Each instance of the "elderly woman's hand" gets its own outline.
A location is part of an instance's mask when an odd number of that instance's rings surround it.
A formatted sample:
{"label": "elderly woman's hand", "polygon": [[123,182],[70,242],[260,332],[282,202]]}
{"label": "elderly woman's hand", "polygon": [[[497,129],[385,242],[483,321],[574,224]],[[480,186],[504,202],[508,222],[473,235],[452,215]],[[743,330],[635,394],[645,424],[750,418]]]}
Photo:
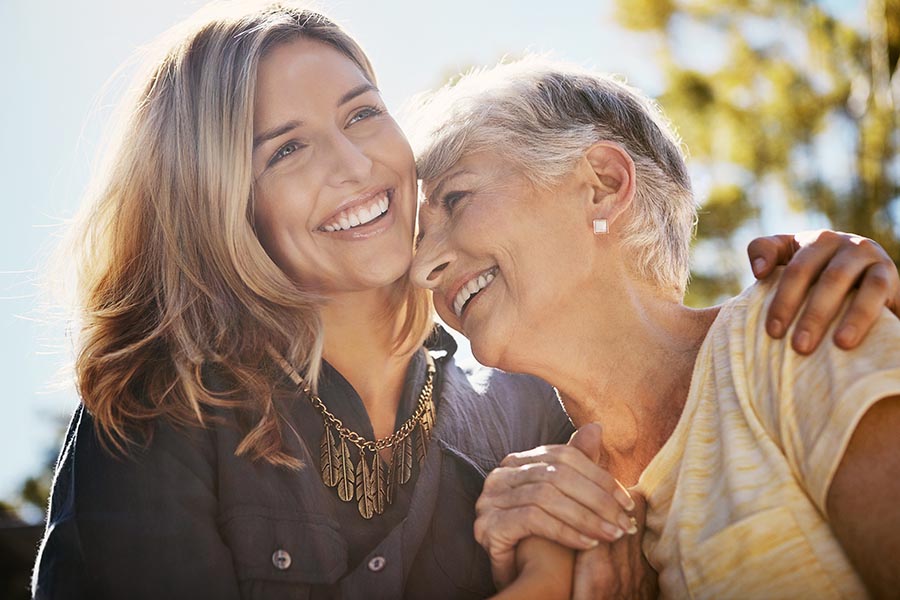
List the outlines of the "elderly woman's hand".
{"label": "elderly woman's hand", "polygon": [[585,550],[636,532],[635,522],[628,512],[636,506],[630,495],[607,471],[596,464],[602,452],[602,431],[599,425],[589,424],[578,430],[568,445],[543,446],[530,451],[511,454],[486,479],[483,491],[476,504],[475,537],[490,555],[495,580],[500,588],[515,579],[515,548],[520,540],[535,534],[576,550]]}
{"label": "elderly woman's hand", "polygon": [[840,348],[851,349],[858,345],[875,322],[884,305],[900,317],[900,278],[896,266],[886,252],[873,240],[851,234],[823,230],[790,235],[776,235],[754,239],[747,248],[755,277],[763,279],[777,266],[787,264],[767,316],[766,328],[770,335],[779,339],[785,334],[804,301],[809,298],[792,337],[792,345],[798,353],[807,354],[815,350],[831,323],[835,320],[846,297],[855,286],[859,289],[835,332],[834,341]]}
{"label": "elderly woman's hand", "polygon": [[577,553],[574,572],[573,595],[574,600],[591,600],[596,598],[613,599],[651,599],[659,597],[657,574],[643,555],[641,544],[643,536],[646,513],[646,503],[640,495],[633,495],[636,506],[633,512],[637,523],[638,533],[626,536],[613,543],[601,543],[595,548]]}

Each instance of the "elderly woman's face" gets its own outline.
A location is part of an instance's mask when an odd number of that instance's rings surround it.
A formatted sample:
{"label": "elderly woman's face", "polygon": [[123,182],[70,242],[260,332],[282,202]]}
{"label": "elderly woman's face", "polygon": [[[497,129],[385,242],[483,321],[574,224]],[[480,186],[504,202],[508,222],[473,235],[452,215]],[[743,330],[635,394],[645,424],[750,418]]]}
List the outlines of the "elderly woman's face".
{"label": "elderly woman's face", "polygon": [[555,312],[570,304],[571,299],[590,272],[588,267],[591,248],[590,217],[583,207],[591,189],[576,177],[551,190],[536,189],[507,161],[489,153],[477,153],[465,157],[446,173],[434,180],[423,182],[426,201],[420,208],[420,238],[412,270],[416,285],[433,289],[435,308],[445,323],[469,337],[476,359],[490,366],[511,367],[505,361],[520,342],[543,327],[552,326]]}
{"label": "elderly woman's face", "polygon": [[379,93],[353,61],[328,44],[308,39],[299,39],[276,46],[260,63],[255,101],[253,166],[255,199],[254,215],[257,234],[265,250],[287,275],[326,294],[368,290],[389,285],[406,275],[411,260],[416,201],[416,178],[412,152],[401,130],[386,110]]}

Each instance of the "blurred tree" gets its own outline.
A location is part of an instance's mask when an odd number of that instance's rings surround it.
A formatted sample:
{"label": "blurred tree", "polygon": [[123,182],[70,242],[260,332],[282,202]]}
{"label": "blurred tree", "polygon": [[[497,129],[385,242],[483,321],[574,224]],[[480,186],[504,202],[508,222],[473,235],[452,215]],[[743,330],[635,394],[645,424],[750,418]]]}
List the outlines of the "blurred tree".
{"label": "blurred tree", "polygon": [[854,231],[878,241],[900,263],[900,134],[897,127],[900,104],[900,0],[858,0],[859,24],[842,21],[835,13],[845,14],[851,3],[798,0],[616,0],[616,19],[629,29],[659,34],[665,42],[661,61],[666,87],[657,98],[690,149],[692,169],[709,183],[698,226],[698,247],[715,252],[716,260],[699,261],[688,296],[690,303],[706,303],[739,290],[739,273],[747,272],[742,249],[734,249],[736,234],[755,217],[763,217],[771,229],[784,211],[774,203],[823,216],[837,229]]}

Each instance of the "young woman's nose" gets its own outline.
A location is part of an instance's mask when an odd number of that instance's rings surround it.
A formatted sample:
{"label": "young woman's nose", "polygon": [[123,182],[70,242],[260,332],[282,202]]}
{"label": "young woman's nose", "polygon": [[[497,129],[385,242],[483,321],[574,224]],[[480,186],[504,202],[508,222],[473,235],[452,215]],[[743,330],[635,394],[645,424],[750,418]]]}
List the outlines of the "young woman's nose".
{"label": "young woman's nose", "polygon": [[337,186],[346,183],[357,183],[368,184],[372,173],[373,162],[364,149],[358,142],[343,135],[339,134],[334,136],[329,147],[330,157],[330,185]]}

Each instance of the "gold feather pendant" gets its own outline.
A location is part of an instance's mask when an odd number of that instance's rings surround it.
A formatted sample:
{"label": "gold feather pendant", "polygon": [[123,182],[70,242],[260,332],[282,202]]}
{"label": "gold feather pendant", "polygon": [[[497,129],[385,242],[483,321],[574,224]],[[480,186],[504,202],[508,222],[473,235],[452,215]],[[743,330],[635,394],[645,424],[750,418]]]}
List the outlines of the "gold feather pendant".
{"label": "gold feather pendant", "polygon": [[339,479],[340,471],[340,456],[336,446],[332,428],[326,425],[324,433],[321,441],[320,450],[321,473],[324,484],[329,487],[335,487]]}
{"label": "gold feather pendant", "polygon": [[374,454],[372,470],[372,477],[374,481],[374,510],[377,515],[383,514],[387,503],[387,493],[385,485],[385,468],[384,463],[379,454],[376,450]]}
{"label": "gold feather pendant", "polygon": [[356,472],[346,441],[342,438],[340,444],[338,458],[338,473],[336,482],[337,492],[340,499],[346,502],[353,501],[356,476]]}
{"label": "gold feather pendant", "polygon": [[359,460],[356,470],[356,497],[358,504],[358,509],[361,516],[366,519],[371,519],[374,514],[375,504],[375,489],[374,481],[365,457],[361,451]]}
{"label": "gold feather pendant", "polygon": [[427,444],[428,436],[423,423],[416,429],[417,433],[415,443],[417,460],[420,467],[423,463],[427,455]]}
{"label": "gold feather pendant", "polygon": [[405,484],[410,480],[412,472],[412,443],[411,436],[406,436],[395,448],[396,457],[394,460],[395,479],[398,484]]}
{"label": "gold feather pendant", "polygon": [[400,445],[395,445],[391,450],[391,458],[386,471],[386,479],[385,486],[386,500],[388,504],[392,504],[394,500],[397,487],[395,481],[397,456]]}
{"label": "gold feather pendant", "polygon": [[425,405],[425,409],[423,416],[422,424],[426,429],[429,438],[430,440],[430,434],[434,427],[436,419],[435,416],[435,409],[433,401],[430,398]]}

